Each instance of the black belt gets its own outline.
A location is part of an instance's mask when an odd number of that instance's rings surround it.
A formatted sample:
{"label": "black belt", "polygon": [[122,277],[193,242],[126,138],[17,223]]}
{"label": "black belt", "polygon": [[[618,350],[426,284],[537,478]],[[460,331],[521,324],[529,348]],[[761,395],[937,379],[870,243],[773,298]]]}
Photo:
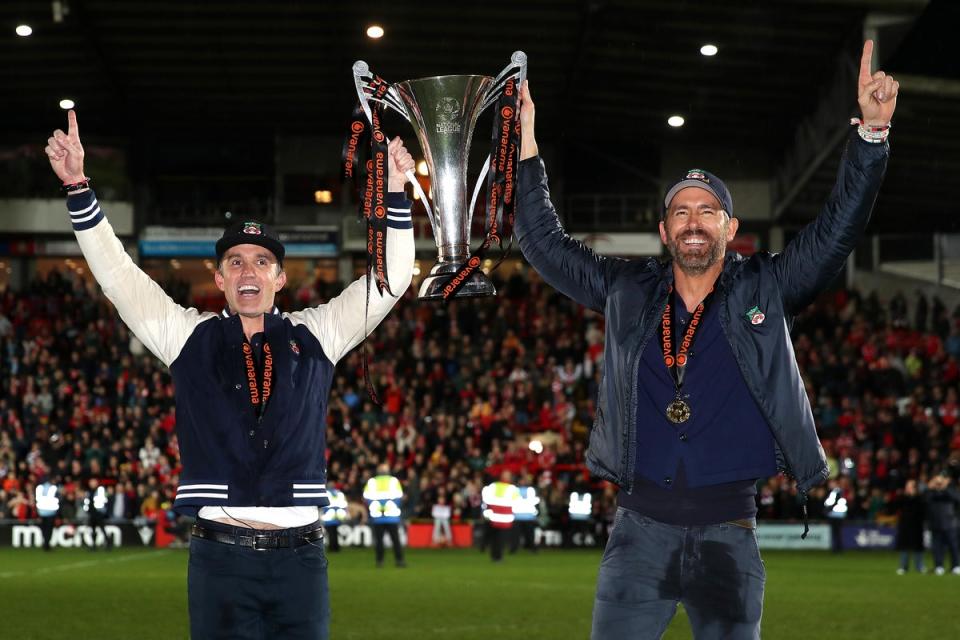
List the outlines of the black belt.
{"label": "black belt", "polygon": [[236,534],[212,530],[201,525],[194,524],[191,530],[192,536],[219,543],[247,547],[256,550],[272,550],[286,548],[296,548],[324,538],[322,526],[306,532],[292,533],[288,530],[278,530],[274,533],[261,530],[251,530],[251,535]]}

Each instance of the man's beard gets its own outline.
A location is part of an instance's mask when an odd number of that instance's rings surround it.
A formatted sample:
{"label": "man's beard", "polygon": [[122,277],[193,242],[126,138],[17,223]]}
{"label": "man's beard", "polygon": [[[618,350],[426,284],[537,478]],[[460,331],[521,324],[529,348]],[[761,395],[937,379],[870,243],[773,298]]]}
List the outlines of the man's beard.
{"label": "man's beard", "polygon": [[[704,232],[685,232],[678,237],[668,241],[668,249],[675,262],[686,275],[695,276],[703,275],[714,265],[722,260],[725,253],[726,243],[718,239],[714,239]],[[702,238],[705,242],[696,253],[683,253],[682,241],[689,238]],[[726,237],[726,224],[720,229],[720,237]]]}

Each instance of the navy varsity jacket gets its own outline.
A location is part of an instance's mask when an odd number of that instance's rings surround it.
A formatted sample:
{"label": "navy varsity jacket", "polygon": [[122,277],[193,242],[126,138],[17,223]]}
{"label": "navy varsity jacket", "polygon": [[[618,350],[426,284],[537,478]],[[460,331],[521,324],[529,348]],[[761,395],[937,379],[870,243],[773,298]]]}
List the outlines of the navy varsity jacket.
{"label": "navy varsity jacket", "polygon": [[[366,337],[388,313],[398,299],[371,288],[368,316],[364,326],[367,289],[364,275],[327,304],[293,313],[275,312],[264,317],[264,335],[272,350],[274,361],[272,396],[259,422],[251,409],[242,349],[244,336],[239,316],[199,312],[179,306],[130,259],[100,209],[93,190],[68,197],[68,207],[78,242],[94,276],[129,328],[149,350],[170,368],[176,389],[176,426],[183,470],[173,507],[179,512],[194,516],[201,506],[248,507],[326,506],[329,502],[326,486],[325,431],[328,397],[336,362]],[[406,290],[412,278],[414,250],[410,205],[400,193],[388,197],[387,268],[392,290],[398,294]]]}

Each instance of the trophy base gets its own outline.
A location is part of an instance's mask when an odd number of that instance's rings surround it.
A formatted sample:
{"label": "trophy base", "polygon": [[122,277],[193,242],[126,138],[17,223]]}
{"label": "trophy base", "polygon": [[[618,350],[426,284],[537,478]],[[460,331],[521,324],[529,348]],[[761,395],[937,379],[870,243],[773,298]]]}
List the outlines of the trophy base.
{"label": "trophy base", "polygon": [[[422,281],[419,291],[418,298],[422,300],[443,300],[443,290],[453,275],[459,270],[463,263],[447,263],[436,263],[431,269],[430,274]],[[478,269],[470,275],[467,281],[453,297],[457,298],[464,298],[496,296],[496,288],[483,271]]]}

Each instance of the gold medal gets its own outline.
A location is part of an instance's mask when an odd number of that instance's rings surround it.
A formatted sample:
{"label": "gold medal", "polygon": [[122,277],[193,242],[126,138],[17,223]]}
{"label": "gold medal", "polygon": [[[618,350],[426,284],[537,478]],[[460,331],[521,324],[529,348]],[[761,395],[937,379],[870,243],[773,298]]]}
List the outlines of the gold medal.
{"label": "gold medal", "polygon": [[691,416],[691,410],[688,404],[679,398],[672,401],[668,406],[666,410],[666,415],[669,421],[675,424],[680,424],[686,422]]}
{"label": "gold medal", "polygon": [[[668,420],[675,425],[687,422],[691,417],[691,407],[682,398],[683,381],[689,357],[692,353],[690,349],[708,303],[712,297],[713,290],[703,299],[693,313],[688,327],[679,344],[679,350],[674,354],[674,334],[672,327],[671,301],[669,297],[662,316],[662,325],[661,338],[664,363],[674,381],[676,396],[668,405],[665,412]],[[673,294],[672,286],[669,295]]]}

